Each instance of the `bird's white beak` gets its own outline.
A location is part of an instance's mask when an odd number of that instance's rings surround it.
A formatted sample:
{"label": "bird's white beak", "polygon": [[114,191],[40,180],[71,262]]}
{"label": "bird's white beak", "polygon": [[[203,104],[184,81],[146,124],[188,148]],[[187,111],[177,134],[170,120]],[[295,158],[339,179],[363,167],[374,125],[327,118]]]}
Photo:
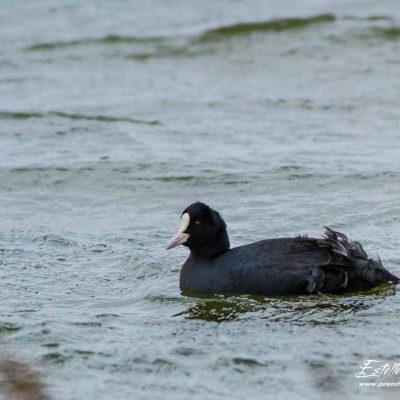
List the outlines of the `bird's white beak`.
{"label": "bird's white beak", "polygon": [[190,236],[188,233],[184,233],[184,232],[187,228],[189,225],[190,221],[190,217],[188,213],[184,213],[181,218],[180,226],[176,234],[173,236],[166,249],[168,250],[186,242]]}

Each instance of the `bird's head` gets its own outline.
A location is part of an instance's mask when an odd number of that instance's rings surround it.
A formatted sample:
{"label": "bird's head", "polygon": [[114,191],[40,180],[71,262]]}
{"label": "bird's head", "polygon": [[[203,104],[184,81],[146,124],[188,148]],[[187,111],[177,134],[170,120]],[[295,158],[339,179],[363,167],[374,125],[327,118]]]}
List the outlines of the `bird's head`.
{"label": "bird's head", "polygon": [[202,256],[208,258],[213,257],[229,250],[229,241],[226,229],[226,224],[218,212],[201,202],[196,202],[187,207],[181,214],[181,219],[179,228],[177,232],[173,237],[167,247],[167,249],[171,249],[181,244],[189,248],[194,256]]}

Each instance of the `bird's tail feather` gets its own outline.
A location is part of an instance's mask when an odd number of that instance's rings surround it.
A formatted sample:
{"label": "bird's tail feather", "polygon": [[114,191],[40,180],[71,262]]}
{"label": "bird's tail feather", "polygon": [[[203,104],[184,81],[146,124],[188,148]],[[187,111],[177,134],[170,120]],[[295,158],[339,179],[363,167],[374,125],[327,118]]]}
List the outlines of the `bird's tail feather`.
{"label": "bird's tail feather", "polygon": [[371,285],[377,285],[389,282],[396,284],[400,283],[400,279],[385,269],[379,257],[375,259],[369,257],[359,242],[351,241],[342,233],[335,231],[328,227],[325,227],[326,231],[322,239],[317,240],[319,246],[330,249],[333,259],[328,261],[327,265],[331,266],[336,265],[345,271],[348,269],[356,269],[356,273],[359,278],[361,278]]}

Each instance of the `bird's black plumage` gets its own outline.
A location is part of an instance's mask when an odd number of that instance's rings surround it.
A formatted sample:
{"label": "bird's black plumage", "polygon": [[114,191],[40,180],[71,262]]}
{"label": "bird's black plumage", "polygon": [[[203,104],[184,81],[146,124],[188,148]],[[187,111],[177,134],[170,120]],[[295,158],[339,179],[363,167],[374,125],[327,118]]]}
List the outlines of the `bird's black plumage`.
{"label": "bird's black plumage", "polygon": [[[190,248],[190,255],[182,267],[180,278],[180,288],[201,293],[241,293],[267,295],[283,295],[350,292],[366,289],[386,282],[399,283],[400,279],[386,270],[380,261],[369,258],[359,243],[350,241],[345,235],[327,228],[324,237],[320,239],[303,237],[291,238],[269,239],[230,249],[226,225],[220,214],[205,204],[197,202],[185,209],[182,216],[186,214],[184,230],[185,242],[178,242]],[[172,241],[170,247],[177,245]]]}

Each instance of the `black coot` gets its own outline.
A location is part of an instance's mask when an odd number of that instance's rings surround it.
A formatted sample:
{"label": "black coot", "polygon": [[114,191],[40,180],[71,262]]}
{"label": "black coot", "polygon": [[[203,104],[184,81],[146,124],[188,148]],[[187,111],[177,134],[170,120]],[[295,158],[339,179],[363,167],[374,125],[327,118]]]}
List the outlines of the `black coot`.
{"label": "black coot", "polygon": [[235,293],[269,295],[313,294],[322,293],[338,293],[363,290],[386,282],[399,283],[400,279],[386,270],[380,260],[370,259],[359,243],[348,239],[345,235],[327,228],[323,238],[317,239],[304,237],[269,239],[231,249],[225,223],[220,214],[202,202],[196,202],[185,209],[182,214],[180,228],[167,247],[169,249],[181,244],[190,248],[190,254],[183,266],[180,276],[180,285],[181,289],[210,294],[225,293]]}

